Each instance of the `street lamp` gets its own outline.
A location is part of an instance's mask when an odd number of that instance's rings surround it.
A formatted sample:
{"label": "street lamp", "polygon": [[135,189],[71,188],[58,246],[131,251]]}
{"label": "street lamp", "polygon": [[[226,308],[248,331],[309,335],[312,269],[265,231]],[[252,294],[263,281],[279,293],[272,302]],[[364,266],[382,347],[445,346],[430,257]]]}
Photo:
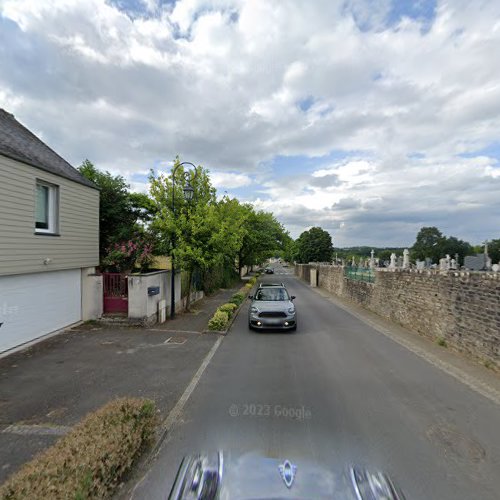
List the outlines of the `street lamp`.
{"label": "street lamp", "polygon": [[[175,230],[172,236],[171,268],[171,294],[170,317],[173,320],[175,316],[175,263],[174,259],[175,241]],[[175,167],[172,172],[172,213],[175,218],[175,175],[178,168],[185,165],[188,165],[194,168],[194,175],[192,179],[196,178],[197,173],[195,164],[188,162],[182,162]],[[184,172],[184,179],[185,181],[183,191],[185,200],[189,202],[193,199],[194,194],[194,190],[190,182],[190,172]]]}

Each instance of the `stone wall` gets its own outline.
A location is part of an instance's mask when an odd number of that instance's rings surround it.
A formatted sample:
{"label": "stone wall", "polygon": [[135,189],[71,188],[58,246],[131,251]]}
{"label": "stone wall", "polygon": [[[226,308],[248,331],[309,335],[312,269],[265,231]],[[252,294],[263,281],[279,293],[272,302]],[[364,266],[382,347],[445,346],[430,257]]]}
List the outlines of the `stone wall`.
{"label": "stone wall", "polygon": [[295,266],[296,275],[308,282],[311,267],[318,269],[318,285],[331,293],[350,300],[386,318],[434,340],[443,339],[452,348],[466,353],[500,370],[500,276],[496,273],[458,271],[443,273],[434,271],[398,270],[381,269],[375,271],[375,282],[371,283],[351,280],[344,277],[344,270],[342,266],[308,264]]}

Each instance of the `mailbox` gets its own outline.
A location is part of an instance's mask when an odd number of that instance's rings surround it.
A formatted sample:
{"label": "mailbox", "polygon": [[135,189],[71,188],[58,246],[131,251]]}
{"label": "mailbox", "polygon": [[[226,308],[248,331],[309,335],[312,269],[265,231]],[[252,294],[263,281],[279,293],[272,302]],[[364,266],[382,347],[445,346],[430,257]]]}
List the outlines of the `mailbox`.
{"label": "mailbox", "polygon": [[159,286],[155,286],[153,287],[148,287],[148,296],[152,296],[160,294],[160,288]]}

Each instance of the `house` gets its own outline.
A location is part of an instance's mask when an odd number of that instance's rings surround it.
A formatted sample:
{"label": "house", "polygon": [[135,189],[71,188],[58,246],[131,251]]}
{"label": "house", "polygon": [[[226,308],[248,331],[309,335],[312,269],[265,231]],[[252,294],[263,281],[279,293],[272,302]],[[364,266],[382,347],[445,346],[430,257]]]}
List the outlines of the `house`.
{"label": "house", "polygon": [[22,345],[89,317],[89,303],[101,301],[100,297],[91,296],[99,293],[99,283],[89,279],[99,262],[99,190],[66,161],[15,119],[13,115],[0,108],[0,353]]}

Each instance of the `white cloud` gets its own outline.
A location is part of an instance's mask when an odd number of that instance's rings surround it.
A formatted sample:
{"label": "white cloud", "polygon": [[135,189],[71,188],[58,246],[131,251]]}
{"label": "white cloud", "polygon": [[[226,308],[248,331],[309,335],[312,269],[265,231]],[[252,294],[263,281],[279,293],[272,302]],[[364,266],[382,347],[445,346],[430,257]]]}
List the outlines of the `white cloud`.
{"label": "white cloud", "polygon": [[210,177],[211,181],[214,187],[218,188],[234,189],[251,185],[252,184],[252,180],[248,175],[236,173],[226,172],[210,171]]}
{"label": "white cloud", "polygon": [[171,6],[155,0],[144,0],[144,17],[128,15],[106,0],[4,0],[1,7],[0,28],[0,103],[75,165],[87,157],[99,166],[135,173],[172,160],[176,155],[212,170],[214,184],[223,188],[250,187],[273,157],[290,155],[321,157],[335,150],[356,151],[357,158],[327,163],[318,158],[316,170],[263,174],[262,188],[255,192],[256,204],[274,209],[297,232],[318,222],[330,226],[344,244],[355,244],[360,239],[407,241],[419,225],[435,223],[472,240],[491,236],[496,223],[488,216],[499,206],[493,189],[498,189],[499,169],[494,157],[461,158],[497,142],[500,125],[500,67],[497,54],[500,43],[500,4],[497,0],[438,2],[435,20],[404,19],[389,28],[385,23],[392,4],[389,0],[326,0],[282,2],[230,0],[180,0]]}

